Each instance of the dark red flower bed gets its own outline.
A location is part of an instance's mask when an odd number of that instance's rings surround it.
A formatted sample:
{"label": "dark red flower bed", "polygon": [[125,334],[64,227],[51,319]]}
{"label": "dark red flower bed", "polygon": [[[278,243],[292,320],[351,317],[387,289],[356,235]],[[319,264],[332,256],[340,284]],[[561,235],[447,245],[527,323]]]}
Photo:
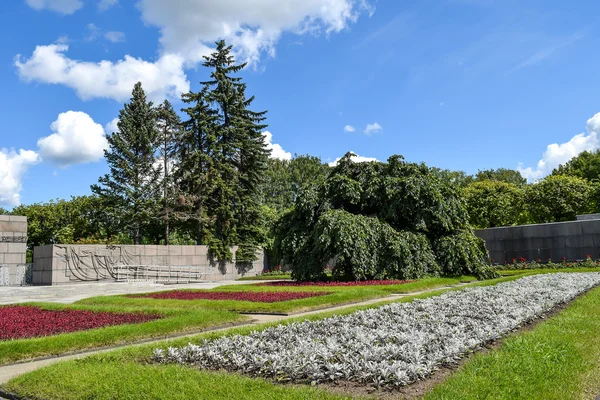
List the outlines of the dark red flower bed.
{"label": "dark red flower bed", "polygon": [[193,300],[203,299],[210,300],[231,300],[257,302],[264,302],[268,303],[292,300],[320,296],[328,294],[327,292],[204,292],[182,291],[170,291],[166,292],[161,292],[142,295],[130,295],[130,297],[146,297],[158,299]]}
{"label": "dark red flower bed", "polygon": [[255,285],[262,286],[361,286],[384,285],[394,285],[403,284],[407,283],[414,282],[414,280],[367,280],[365,281],[359,281],[341,282],[337,281],[331,282],[304,282],[282,281],[260,283]]}
{"label": "dark red flower bed", "polygon": [[116,325],[146,322],[152,320],[160,318],[161,316],[141,313],[115,313],[69,309],[59,310],[45,310],[35,306],[26,306],[12,305],[0,307],[0,340],[40,337]]}

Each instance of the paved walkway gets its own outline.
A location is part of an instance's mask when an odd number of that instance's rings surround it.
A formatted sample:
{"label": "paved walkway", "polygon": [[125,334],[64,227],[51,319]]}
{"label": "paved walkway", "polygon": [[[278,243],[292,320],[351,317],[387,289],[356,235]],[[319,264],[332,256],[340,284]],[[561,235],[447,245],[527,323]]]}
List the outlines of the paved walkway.
{"label": "paved walkway", "polygon": [[226,281],[184,284],[160,284],[149,282],[105,282],[70,284],[65,285],[47,286],[0,287],[0,304],[10,304],[26,302],[39,302],[72,303],[85,298],[106,295],[112,295],[149,292],[154,291],[164,291],[178,289],[212,289],[223,285],[257,283],[266,281],[237,281],[230,280]]}
{"label": "paved walkway", "polygon": [[[159,339],[152,339],[137,343],[120,345],[108,348],[85,351],[75,354],[54,357],[4,366],[0,366],[0,385],[1,385],[18,376],[58,362],[63,361],[83,358],[91,355],[103,353],[124,347],[145,345],[155,343],[163,342],[169,339],[161,338]],[[278,322],[287,319],[308,316],[324,312],[333,311],[339,311],[350,307],[359,306],[370,305],[386,301],[398,300],[403,297],[412,296],[433,291],[458,287],[469,285],[469,283],[462,283],[445,287],[439,287],[417,292],[398,294],[393,294],[389,296],[359,302],[320,309],[289,315],[257,314],[251,314],[252,319],[245,323],[238,324],[235,326],[244,326],[255,325],[272,322]],[[224,331],[232,328],[230,326],[220,328],[204,330],[205,331],[176,335],[169,338],[172,339],[178,339],[195,336],[200,333]],[[245,281],[238,281],[237,283],[242,283]],[[170,288],[175,285],[169,285]],[[190,287],[188,284],[184,287]]]}

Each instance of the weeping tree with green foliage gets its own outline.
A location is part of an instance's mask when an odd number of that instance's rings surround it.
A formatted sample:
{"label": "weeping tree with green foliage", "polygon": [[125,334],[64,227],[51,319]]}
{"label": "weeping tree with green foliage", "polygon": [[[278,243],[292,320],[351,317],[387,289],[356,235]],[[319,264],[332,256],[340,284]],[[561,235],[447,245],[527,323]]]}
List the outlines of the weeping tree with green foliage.
{"label": "weeping tree with green foliage", "polygon": [[118,131],[106,136],[110,148],[105,151],[105,159],[110,169],[109,173],[99,178],[99,183],[91,186],[92,192],[98,195],[105,202],[112,205],[126,229],[130,230],[135,244],[142,244],[143,229],[147,227],[157,210],[157,201],[160,191],[160,169],[156,165],[156,158],[158,142],[158,131],[156,121],[156,112],[151,101],[147,101],[145,93],[139,81],[134,87],[130,101],[126,103],[119,113]]}
{"label": "weeping tree with green foliage", "polygon": [[348,153],[337,164],[324,182],[305,187],[297,198],[294,209],[284,215],[278,223],[276,229],[275,247],[283,262],[291,267],[294,278],[302,280],[323,279],[326,265],[334,263],[333,276],[337,279],[411,279],[426,276],[472,274],[485,277],[489,272],[485,266],[487,255],[483,242],[474,235],[470,227],[466,210],[458,187],[425,165],[405,162],[401,156],[391,156],[387,162],[356,163],[352,161],[353,153]]}

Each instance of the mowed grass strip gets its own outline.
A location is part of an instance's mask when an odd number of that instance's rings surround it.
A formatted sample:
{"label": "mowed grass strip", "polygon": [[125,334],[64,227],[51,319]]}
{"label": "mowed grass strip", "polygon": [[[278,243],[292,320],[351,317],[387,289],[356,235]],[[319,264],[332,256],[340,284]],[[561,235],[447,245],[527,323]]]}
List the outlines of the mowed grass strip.
{"label": "mowed grass strip", "polygon": [[425,399],[531,399],[558,400],[594,398],[600,394],[600,288],[597,288],[576,300],[563,311],[548,320],[541,323],[531,330],[506,339],[499,348],[486,353],[476,355],[447,380],[427,395]]}
{"label": "mowed grass strip", "polygon": [[[336,399],[345,398],[309,387],[282,385],[260,379],[246,377],[236,374],[198,370],[193,368],[175,365],[161,365],[152,363],[152,355],[155,348],[179,347],[209,339],[238,334],[247,334],[280,324],[288,324],[305,320],[319,320],[333,315],[348,314],[356,311],[377,307],[394,301],[387,300],[367,306],[353,306],[337,311],[326,311],[308,316],[291,318],[278,322],[233,328],[220,332],[207,332],[192,337],[167,340],[158,343],[125,348],[76,360],[55,364],[27,374],[14,379],[4,386],[5,390],[27,397],[50,399],[112,399],[116,398],[131,399],[219,399],[223,398],[240,399]],[[438,290],[406,297],[396,301],[407,302],[417,298],[425,298],[443,293],[449,290],[460,290],[455,288]],[[498,279],[474,283],[482,286],[491,285],[501,282],[517,279],[517,277],[505,277]]]}
{"label": "mowed grass strip", "polygon": [[181,300],[142,298],[134,298],[122,295],[94,297],[82,300],[76,303],[84,305],[98,305],[125,306],[142,308],[167,307],[165,308],[191,307],[204,309],[225,310],[238,312],[269,313],[287,313],[308,311],[348,303],[354,303],[367,300],[385,297],[393,293],[408,293],[444,287],[468,281],[475,281],[474,277],[463,276],[465,277],[447,277],[427,278],[397,285],[340,287],[334,286],[322,287],[318,286],[278,287],[262,286],[254,284],[221,286],[212,290],[202,291],[207,293],[214,292],[318,292],[326,291],[330,294],[322,296],[271,303],[225,300]]}
{"label": "mowed grass strip", "polygon": [[69,306],[46,303],[28,303],[20,305],[31,305],[40,307],[46,310],[63,310],[68,309],[113,312],[117,313],[140,312],[158,315],[162,318],[146,322],[131,324],[116,325],[99,328],[40,337],[6,340],[0,341],[0,365],[33,358],[62,354],[67,352],[78,351],[92,348],[123,344],[139,340],[166,336],[179,333],[201,330],[249,319],[236,313],[220,310],[191,309],[187,310],[179,308],[175,309],[148,307],[144,309],[118,306],[104,306],[100,307],[80,306]]}
{"label": "mowed grass strip", "polygon": [[[200,399],[261,400],[265,399],[282,400],[334,400],[351,398],[329,393],[324,390],[307,386],[289,386],[277,385],[267,381],[224,372],[203,371],[176,365],[163,365],[145,364],[129,361],[117,362],[108,357],[56,364],[51,368],[46,368],[36,373],[36,378],[42,381],[40,385],[27,385],[11,384],[6,388],[10,390],[19,389],[19,395],[28,398],[61,399],[125,399],[129,400],[170,399],[184,400]],[[54,382],[54,385],[43,384],[42,382]]]}
{"label": "mowed grass strip", "polygon": [[277,275],[264,275],[250,276],[239,278],[238,277],[237,281],[246,281],[267,280],[291,280],[291,274],[281,274]]}

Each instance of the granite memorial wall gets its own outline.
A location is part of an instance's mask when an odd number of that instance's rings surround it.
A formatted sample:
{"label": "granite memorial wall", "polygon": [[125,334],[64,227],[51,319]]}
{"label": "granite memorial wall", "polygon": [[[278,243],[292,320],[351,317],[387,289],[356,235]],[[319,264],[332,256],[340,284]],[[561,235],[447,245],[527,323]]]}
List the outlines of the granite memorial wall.
{"label": "granite memorial wall", "polygon": [[570,261],[585,260],[588,255],[595,259],[600,258],[600,219],[594,219],[590,217],[584,218],[578,215],[578,220],[574,221],[516,226],[491,228],[475,231],[476,235],[484,240],[491,257],[495,263],[510,263],[514,259],[524,258],[528,260],[540,260],[545,263],[550,259],[555,262],[560,261],[564,258]]}
{"label": "granite memorial wall", "polygon": [[[171,281],[191,276],[195,280],[215,281],[236,279],[243,276],[256,276],[264,270],[265,256],[262,250],[257,254],[258,259],[251,263],[240,264],[233,262],[218,263],[208,257],[208,246],[196,246],[174,245],[167,246],[153,245],[55,245],[38,246],[34,249],[33,284],[42,285],[53,285],[70,283],[118,280],[140,280]],[[233,246],[232,250],[234,254],[237,248]]]}

